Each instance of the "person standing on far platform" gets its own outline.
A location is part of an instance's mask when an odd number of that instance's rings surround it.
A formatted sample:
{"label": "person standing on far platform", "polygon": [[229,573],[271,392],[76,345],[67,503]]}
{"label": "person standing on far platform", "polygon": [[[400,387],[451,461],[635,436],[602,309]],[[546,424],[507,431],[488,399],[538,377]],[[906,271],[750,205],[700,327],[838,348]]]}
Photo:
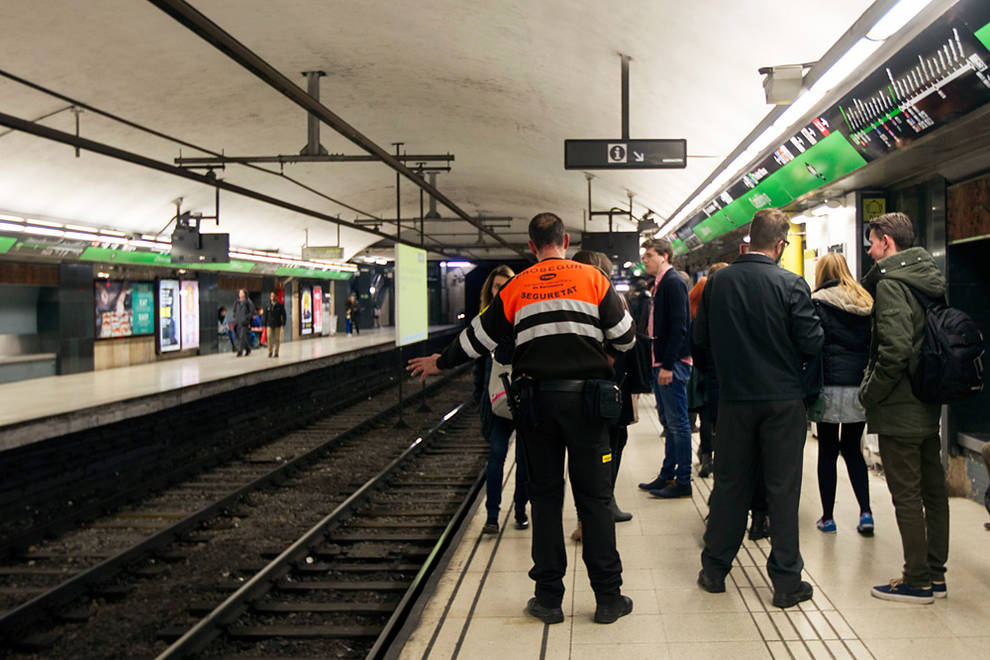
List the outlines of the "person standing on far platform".
{"label": "person standing on far platform", "polygon": [[649,319],[648,333],[652,340],[653,387],[659,418],[665,431],[665,450],[658,476],[652,481],[638,484],[640,488],[659,498],[689,497],[692,493],[691,478],[691,432],[688,410],[687,387],[692,367],[691,347],[688,332],[690,317],[687,283],[670,264],[673,253],[671,243],[664,239],[651,239],[643,243],[643,262],[647,273],[654,277],[651,313]]}
{"label": "person standing on far platform", "polygon": [[918,361],[925,324],[925,314],[913,291],[933,299],[941,299],[946,293],[946,281],[931,255],[923,247],[913,247],[914,232],[910,217],[896,212],[875,217],[868,225],[869,256],[876,262],[862,282],[875,299],[871,320],[872,335],[866,372],[859,389],[859,399],[865,409],[868,432],[878,434],[881,459],[894,506],[903,549],[904,563],[902,576],[872,588],[871,594],[880,599],[931,604],[934,597],[946,597],[945,574],[949,540],[949,511],[946,477],[941,460],[940,405],[921,402],[913,395],[909,375]]}
{"label": "person standing on far platform", "polygon": [[563,622],[562,603],[567,559],[562,522],[565,458],[575,502],[584,529],[583,556],[597,604],[594,622],[608,624],[633,611],[632,599],[621,594],[622,568],[615,541],[615,524],[609,506],[611,498],[611,454],[608,428],[621,414],[621,401],[609,355],[627,351],[635,345],[635,327],[608,278],[595,267],[565,259],[569,240],[559,216],[540,212],[529,224],[529,247],[539,261],[507,282],[485,308],[441,354],[409,360],[408,370],[422,378],[477,358],[514,337],[511,392],[518,438],[522,441],[528,468],[532,514],[532,568],[529,573],[535,584],[535,596],[527,602],[526,613],[548,624]]}
{"label": "person standing on far platform", "polygon": [[824,333],[813,306],[809,287],[803,278],[778,266],[788,240],[789,218],[777,209],[762,209],[752,217],[750,251],[708,278],[693,329],[694,343],[711,351],[718,376],[720,397],[717,422],[714,470],[715,479],[697,584],[711,593],[725,592],[725,580],[741,544],[756,483],[757,468],[761,466],[770,516],[771,551],[766,567],[774,588],[773,606],[784,608],[812,598],[812,585],[801,580],[803,562],[799,547],[798,510],[807,422],[803,365],[818,356],[824,343]]}
{"label": "person standing on far platform", "polygon": [[286,321],[286,313],[284,305],[277,298],[276,292],[272,291],[270,294],[269,304],[265,307],[264,317],[267,325],[268,347],[268,357],[278,357],[282,334]]}
{"label": "person standing on far platform", "polygon": [[235,325],[238,340],[236,357],[241,357],[243,354],[250,355],[251,349],[251,339],[249,330],[252,319],[255,316],[256,308],[253,302],[248,298],[244,289],[239,289],[238,294],[238,299],[234,304],[232,308],[232,314]]}

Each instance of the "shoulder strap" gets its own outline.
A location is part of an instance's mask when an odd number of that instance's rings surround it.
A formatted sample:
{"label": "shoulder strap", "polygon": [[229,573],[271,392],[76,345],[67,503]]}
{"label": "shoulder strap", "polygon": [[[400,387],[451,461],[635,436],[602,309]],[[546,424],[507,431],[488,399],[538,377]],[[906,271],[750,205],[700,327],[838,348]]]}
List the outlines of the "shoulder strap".
{"label": "shoulder strap", "polygon": [[947,306],[947,302],[944,295],[938,298],[933,298],[928,296],[912,285],[902,281],[897,280],[903,285],[912,293],[921,306],[924,311],[940,303]]}

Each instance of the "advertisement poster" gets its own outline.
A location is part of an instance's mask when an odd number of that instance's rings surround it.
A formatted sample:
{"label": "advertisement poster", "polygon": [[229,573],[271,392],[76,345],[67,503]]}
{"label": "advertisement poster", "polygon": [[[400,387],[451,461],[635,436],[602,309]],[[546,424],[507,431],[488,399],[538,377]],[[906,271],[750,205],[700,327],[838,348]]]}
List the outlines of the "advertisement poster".
{"label": "advertisement poster", "polygon": [[313,328],[313,303],[312,288],[303,285],[300,289],[300,335],[308,335],[312,334]]}
{"label": "advertisement poster", "polygon": [[322,287],[314,284],[313,289],[313,322],[314,334],[319,335],[323,333],[323,304]]}
{"label": "advertisement poster", "polygon": [[199,300],[198,281],[192,280],[183,280],[180,285],[180,308],[181,346],[183,350],[199,347]]}
{"label": "advertisement poster", "polygon": [[401,244],[397,244],[396,249],[395,273],[396,293],[396,346],[403,346],[426,339],[428,335],[428,296],[426,251]]}
{"label": "advertisement poster", "polygon": [[158,312],[159,322],[158,331],[159,349],[161,353],[181,350],[181,322],[179,282],[175,280],[160,280],[158,284]]}
{"label": "advertisement poster", "polygon": [[151,283],[123,281],[99,280],[94,282],[95,320],[95,338],[99,339],[154,334],[153,318],[153,288]]}

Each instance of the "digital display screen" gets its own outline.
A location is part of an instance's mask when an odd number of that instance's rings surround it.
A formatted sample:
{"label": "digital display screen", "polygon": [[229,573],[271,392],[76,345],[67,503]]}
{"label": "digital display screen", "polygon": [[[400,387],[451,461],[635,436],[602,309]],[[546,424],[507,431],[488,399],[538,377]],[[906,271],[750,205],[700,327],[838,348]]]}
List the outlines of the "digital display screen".
{"label": "digital display screen", "polygon": [[315,285],[313,287],[313,322],[314,334],[322,334],[323,330],[323,298],[321,286]]}
{"label": "digital display screen", "polygon": [[313,297],[312,288],[304,285],[300,287],[299,297],[300,303],[300,335],[310,335],[313,331]]}
{"label": "digital display screen", "polygon": [[131,336],[136,335],[149,335],[154,333],[154,294],[153,285],[148,282],[98,280],[94,282],[95,320],[95,338],[99,339]]}
{"label": "digital display screen", "polygon": [[[749,222],[758,209],[780,207],[873,161],[912,144],[916,140],[990,102],[990,4],[984,0],[963,0],[933,23],[829,109],[815,118],[710,202],[685,224],[703,243]],[[672,243],[677,254],[690,250],[688,236],[679,231]]]}
{"label": "digital display screen", "polygon": [[181,346],[183,350],[199,347],[199,298],[198,281],[192,280],[183,280],[180,284],[180,308]]}
{"label": "digital display screen", "polygon": [[160,352],[166,352],[177,351],[181,349],[181,332],[180,289],[179,280],[159,280],[158,285],[158,339]]}
{"label": "digital display screen", "polygon": [[426,251],[406,245],[396,244],[395,276],[396,296],[396,346],[402,346],[426,339],[428,334],[427,266]]}

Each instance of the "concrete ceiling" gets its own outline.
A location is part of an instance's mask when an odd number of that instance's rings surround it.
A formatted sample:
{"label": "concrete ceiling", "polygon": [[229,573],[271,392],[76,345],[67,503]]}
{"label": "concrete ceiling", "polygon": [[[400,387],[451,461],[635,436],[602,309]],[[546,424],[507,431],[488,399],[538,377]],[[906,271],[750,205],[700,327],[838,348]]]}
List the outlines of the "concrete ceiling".
{"label": "concrete ceiling", "polygon": [[[593,200],[596,210],[628,206],[627,191],[635,193],[634,212],[670,213],[767,113],[758,67],[817,60],[871,3],[866,0],[772,0],[673,2],[667,0],[490,2],[350,0],[201,0],[193,6],[304,88],[303,70],[322,69],[321,102],[388,151],[392,142],[404,142],[407,153],[453,153],[453,172],[438,175],[438,188],[468,213],[516,218],[497,232],[511,242],[523,242],[527,219],[543,209],[558,212],[572,231],[580,231],[588,191],[583,173],[562,169],[565,138],[611,138],[620,136],[620,52],[630,55],[630,131],[633,138],[687,138],[689,159],[686,170],[594,173]],[[296,154],[306,141],[306,113],[151,4],[134,0],[4,0],[0,5],[0,69],[135,122],[229,155]],[[156,234],[174,213],[172,200],[183,196],[185,208],[213,213],[212,188],[87,152],[77,159],[71,147],[0,128],[0,210]],[[297,254],[308,228],[310,244],[334,244],[335,225],[226,193],[222,197],[220,230],[231,233],[231,245]],[[396,210],[395,173],[382,163],[285,165],[285,173],[368,214],[393,219]],[[179,156],[179,146],[89,113],[81,114],[81,135],[169,163]],[[74,133],[75,117],[64,102],[0,77],[0,112],[32,120],[54,112],[43,124]],[[360,215],[275,177],[233,165],[219,174],[225,180],[352,221]],[[464,221],[429,224],[428,232],[447,245],[474,245],[479,233]],[[340,235],[348,259],[380,239],[346,228]],[[324,126],[321,142],[330,153],[363,153],[351,143]],[[419,216],[419,189],[402,181],[402,217]],[[460,248],[465,257],[501,256],[507,252]],[[183,156],[206,156],[183,147]]]}

